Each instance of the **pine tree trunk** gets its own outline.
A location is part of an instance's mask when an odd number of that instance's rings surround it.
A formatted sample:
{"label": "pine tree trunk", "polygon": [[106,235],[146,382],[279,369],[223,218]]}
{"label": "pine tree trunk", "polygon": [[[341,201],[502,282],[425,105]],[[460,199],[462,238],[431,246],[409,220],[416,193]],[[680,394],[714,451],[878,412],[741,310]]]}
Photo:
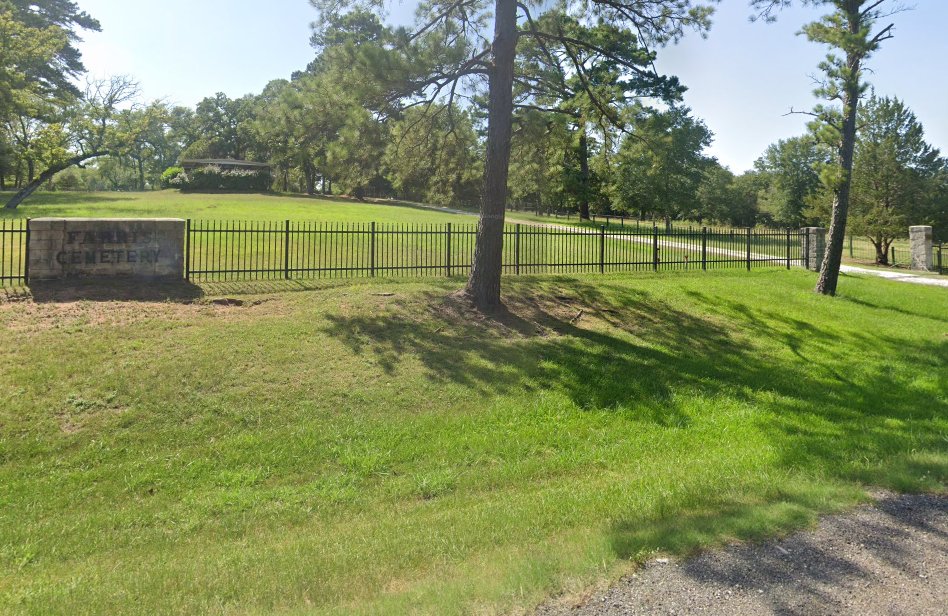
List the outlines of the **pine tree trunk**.
{"label": "pine tree trunk", "polygon": [[485,171],[480,216],[472,267],[465,293],[479,310],[488,311],[500,306],[504,215],[507,193],[508,168],[510,155],[513,103],[512,88],[517,39],[516,0],[495,0],[495,28],[492,49],[493,62],[489,77],[488,124]]}
{"label": "pine tree trunk", "polygon": [[579,144],[580,174],[581,187],[580,204],[580,220],[590,220],[589,193],[589,183],[590,179],[588,155],[588,144],[585,123],[580,128]]}
{"label": "pine tree trunk", "polygon": [[[847,56],[847,64],[851,72],[843,89],[843,104],[844,114],[839,151],[839,162],[842,174],[840,184],[835,191],[827,244],[815,292],[832,296],[836,294],[843,251],[850,199],[854,153],[857,131],[857,110],[861,90],[859,80],[862,55],[850,52]],[[848,20],[850,30],[854,35],[860,30],[861,22],[858,7],[849,11]]]}
{"label": "pine tree trunk", "polygon": [[37,178],[30,182],[12,197],[5,206],[5,209],[11,210],[15,209],[27,198],[43,185],[43,183],[50,180],[59,172],[81,163],[87,160],[101,156],[107,155],[108,151],[100,151],[89,154],[76,156],[62,163],[49,168],[43,171]]}

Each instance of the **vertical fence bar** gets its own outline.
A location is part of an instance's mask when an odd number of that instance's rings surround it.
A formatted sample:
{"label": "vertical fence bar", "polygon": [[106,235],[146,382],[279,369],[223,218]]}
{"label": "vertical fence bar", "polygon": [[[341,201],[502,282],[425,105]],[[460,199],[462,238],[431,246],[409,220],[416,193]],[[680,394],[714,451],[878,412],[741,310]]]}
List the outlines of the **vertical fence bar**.
{"label": "vertical fence bar", "polygon": [[752,232],[749,226],[746,233],[746,266],[748,271],[752,270],[751,269],[751,236]]}
{"label": "vertical fence bar", "polygon": [[653,272],[658,270],[659,257],[658,259],[658,232],[657,225],[653,224],[652,243],[652,260]]}
{"label": "vertical fence bar", "polygon": [[25,255],[25,261],[22,270],[22,278],[24,283],[28,283],[29,279],[30,249],[31,225],[31,219],[27,218],[25,224],[25,232],[24,236],[25,246],[20,252]]}
{"label": "vertical fence bar", "polygon": [[185,261],[184,266],[185,276],[185,280],[190,281],[191,261],[191,220],[189,217],[186,221],[185,244]]}
{"label": "vertical fence bar", "polygon": [[786,231],[786,268],[789,270],[791,267],[791,233],[788,228]]}
{"label": "vertical fence bar", "polygon": [[370,267],[371,277],[376,277],[376,222],[372,221],[370,229],[370,240],[371,244],[370,249]]}
{"label": "vertical fence bar", "polygon": [[804,265],[805,269],[810,270],[810,235],[809,231],[804,231],[804,253],[803,257]]}
{"label": "vertical fence bar", "polygon": [[284,230],[284,278],[288,280],[290,277],[290,263],[289,259],[290,249],[290,221],[286,219]]}
{"label": "vertical fence bar", "polygon": [[451,251],[452,229],[452,225],[449,221],[446,225],[446,250],[445,267],[446,275],[449,279],[452,275],[451,268]]}
{"label": "vertical fence bar", "polygon": [[[605,257],[605,233],[606,225],[600,225],[599,244],[599,269],[600,273],[604,273]],[[606,217],[607,223],[608,225],[608,217]]]}
{"label": "vertical fence bar", "polygon": [[703,225],[702,229],[701,246],[701,257],[702,271],[707,271],[707,227]]}
{"label": "vertical fence bar", "polygon": [[515,274],[520,275],[520,223],[515,223],[515,248],[514,252],[515,268]]}
{"label": "vertical fence bar", "polygon": [[848,237],[849,241],[849,254],[850,258],[854,258],[853,243],[853,237],[851,233]]}
{"label": "vertical fence bar", "polygon": [[[6,219],[0,219],[0,286],[3,286],[6,279],[6,252],[7,223]],[[12,266],[11,268],[11,276],[12,274]],[[11,247],[12,245],[12,238],[11,240]],[[12,226],[12,220],[11,222],[11,228]]]}

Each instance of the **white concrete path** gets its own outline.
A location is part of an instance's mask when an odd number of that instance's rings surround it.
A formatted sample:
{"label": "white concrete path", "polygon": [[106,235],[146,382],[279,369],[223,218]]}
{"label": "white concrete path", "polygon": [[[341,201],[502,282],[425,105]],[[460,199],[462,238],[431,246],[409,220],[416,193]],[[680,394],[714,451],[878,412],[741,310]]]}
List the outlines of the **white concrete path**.
{"label": "white concrete path", "polygon": [[[948,276],[938,277],[923,276],[899,271],[890,271],[873,269],[847,265],[841,265],[841,272],[852,274],[874,276],[901,282],[948,288]],[[547,223],[518,219],[514,216],[506,218],[508,223],[518,223],[536,227],[574,231],[580,234],[598,234],[598,231],[575,226],[570,226],[554,223]],[[744,258],[746,253],[708,246],[707,253],[738,257]],[[477,216],[476,213],[456,209],[433,206],[421,206],[432,210],[463,215]],[[638,243],[651,243],[652,239],[648,237],[624,236],[610,238]],[[695,247],[673,242],[662,240],[662,247],[689,249]],[[751,259],[757,259],[774,258],[769,255],[751,253]]]}
{"label": "white concrete path", "polygon": [[863,275],[874,276],[896,281],[917,284],[948,288],[948,276],[937,277],[925,276],[903,272],[872,269],[846,265],[841,265],[841,271],[845,273]]}

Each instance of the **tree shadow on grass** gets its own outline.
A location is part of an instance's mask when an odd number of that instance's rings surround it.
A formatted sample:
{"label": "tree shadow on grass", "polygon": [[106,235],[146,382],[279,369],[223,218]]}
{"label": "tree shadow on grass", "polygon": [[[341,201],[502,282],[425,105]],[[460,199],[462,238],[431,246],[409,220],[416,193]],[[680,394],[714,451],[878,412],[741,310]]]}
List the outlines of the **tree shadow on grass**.
{"label": "tree shadow on grass", "polygon": [[[691,312],[645,291],[608,283],[593,285],[571,279],[558,288],[556,278],[532,285],[523,284],[508,300],[509,311],[489,320],[451,299],[432,297],[422,306],[397,304],[386,313],[330,317],[325,332],[343,341],[356,354],[369,355],[389,373],[396,373],[402,361],[420,362],[431,380],[459,384],[482,397],[553,390],[567,396],[579,409],[611,413],[627,420],[688,429],[696,406],[683,406],[680,398],[729,399],[753,410],[748,416],[775,452],[778,471],[806,478],[807,488],[794,492],[763,487],[759,500],[709,493],[692,495],[703,505],[698,513],[680,503],[669,503],[664,519],[644,519],[635,514],[612,525],[611,540],[617,556],[630,557],[658,549],[681,553],[728,538],[756,538],[805,523],[816,512],[858,499],[860,482],[902,489],[923,489],[948,483],[945,443],[948,346],[938,340],[920,341],[834,327],[826,318],[813,323],[773,308],[695,293],[689,296],[703,310]],[[893,368],[887,357],[933,373],[939,388],[919,387],[912,376]]]}
{"label": "tree shadow on grass", "polygon": [[[935,320],[944,323],[948,323],[948,317],[945,312],[940,313],[932,312],[927,313],[909,309],[902,305],[885,305],[869,302],[856,297],[848,296],[843,295],[838,298],[841,301],[848,302],[860,306],[875,309],[889,311],[902,315]],[[948,310],[948,290],[945,295],[944,311]]]}
{"label": "tree shadow on grass", "polygon": [[[453,298],[427,297],[425,316],[410,312],[349,317],[329,314],[325,332],[343,341],[354,353],[371,355],[386,373],[394,374],[405,357],[418,358],[432,381],[458,383],[485,397],[520,391],[554,390],[565,394],[579,407],[628,414],[630,419],[641,419],[643,412],[662,425],[687,423],[687,419],[671,404],[672,385],[687,380],[702,381],[713,375],[700,357],[717,352],[743,356],[742,348],[725,330],[638,291],[628,290],[618,303],[606,298],[592,285],[573,285],[569,290],[547,295],[536,294],[510,298],[507,310],[487,318],[469,309],[466,304]],[[675,349],[660,348],[637,336],[645,331],[649,338],[673,340]],[[607,332],[615,327],[629,334],[625,338]],[[736,369],[741,361],[737,359],[729,369]],[[579,323],[597,324],[589,329]]]}
{"label": "tree shadow on grass", "polygon": [[[802,534],[760,545],[748,544],[734,545],[719,553],[703,555],[683,562],[678,571],[698,584],[726,591],[737,588],[738,592],[757,591],[776,614],[806,613],[818,606],[825,610],[842,610],[840,587],[863,587],[878,580],[880,567],[873,560],[883,562],[890,570],[914,577],[917,571],[926,570],[924,560],[945,545],[948,534],[931,520],[948,517],[948,499],[943,495],[886,495],[875,505],[875,510],[826,520],[815,534]],[[740,509],[732,508],[711,516],[662,524],[646,532],[663,535],[639,542],[676,546],[680,554],[701,546],[725,529],[737,536],[761,539],[784,528],[802,525],[812,518],[806,503]],[[771,533],[761,533],[760,517],[770,515]],[[915,533],[924,533],[927,539],[919,541]],[[741,532],[741,523],[748,527]]]}

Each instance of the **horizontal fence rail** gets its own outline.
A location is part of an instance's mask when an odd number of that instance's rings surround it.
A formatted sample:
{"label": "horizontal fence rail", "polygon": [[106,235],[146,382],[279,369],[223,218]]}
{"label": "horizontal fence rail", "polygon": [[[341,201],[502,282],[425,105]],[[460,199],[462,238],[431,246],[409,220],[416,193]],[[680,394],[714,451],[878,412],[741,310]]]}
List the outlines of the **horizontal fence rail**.
{"label": "horizontal fence rail", "polygon": [[[416,276],[461,276],[470,273],[477,231],[477,224],[416,224],[199,221],[187,221],[186,272],[189,279],[213,281]],[[802,264],[802,239],[801,232],[745,229],[713,230],[705,228],[664,231],[659,229],[568,227],[538,223],[505,225],[502,264],[504,274],[569,273],[706,269],[729,267],[750,268],[766,266],[789,267]]]}
{"label": "horizontal fence rail", "polygon": [[6,285],[22,283],[26,281],[28,274],[27,246],[29,233],[27,220],[0,219],[0,285]]}

